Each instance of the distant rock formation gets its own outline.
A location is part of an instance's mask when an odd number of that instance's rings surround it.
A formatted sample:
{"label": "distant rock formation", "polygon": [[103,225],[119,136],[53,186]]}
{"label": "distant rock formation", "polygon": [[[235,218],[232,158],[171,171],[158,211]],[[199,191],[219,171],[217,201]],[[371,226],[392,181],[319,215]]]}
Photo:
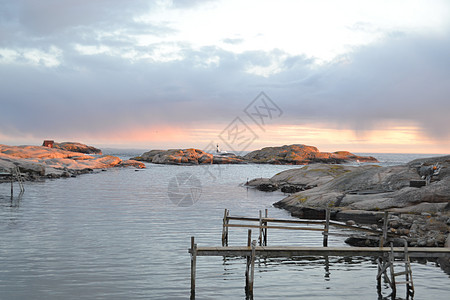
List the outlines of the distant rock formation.
{"label": "distant rock formation", "polygon": [[99,149],[92,146],[90,146],[83,144],[75,142],[63,142],[61,143],[53,143],[53,148],[69,151],[88,154],[94,154],[101,155],[102,151]]}
{"label": "distant rock formation", "polygon": [[84,173],[91,172],[95,169],[101,169],[124,166],[132,166],[138,168],[145,168],[145,164],[135,161],[123,161],[117,157],[109,155],[94,157],[83,153],[75,152],[53,148],[38,146],[14,146],[0,145],[0,169],[8,172],[17,165],[21,173],[27,177],[25,179],[31,180],[43,177],[53,178],[73,176]]}
{"label": "distant rock formation", "polygon": [[320,152],[316,147],[299,144],[295,144],[293,145],[286,145],[279,147],[268,147],[248,153],[248,154],[243,157],[248,161],[254,163],[279,164],[304,165],[312,163],[343,163],[352,161],[367,162],[378,162],[378,160],[373,157],[359,156],[346,151],[340,151],[332,153],[324,152]]}
{"label": "distant rock formation", "polygon": [[132,158],[133,160],[149,162],[157,164],[175,164],[179,165],[184,164],[198,165],[199,164],[232,164],[245,163],[244,159],[235,155],[219,156],[215,156],[211,154],[198,149],[191,148],[189,149],[181,149],[159,150],[153,150],[143,153],[141,156]]}

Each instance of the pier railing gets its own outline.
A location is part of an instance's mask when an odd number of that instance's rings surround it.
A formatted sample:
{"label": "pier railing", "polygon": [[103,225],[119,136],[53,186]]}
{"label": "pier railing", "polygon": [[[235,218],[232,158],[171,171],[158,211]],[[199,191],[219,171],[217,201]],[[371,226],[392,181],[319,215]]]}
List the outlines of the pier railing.
{"label": "pier railing", "polygon": [[[387,231],[388,219],[388,211],[384,214],[382,230],[368,228],[359,226],[349,225],[339,222],[330,220],[330,209],[325,209],[325,220],[302,220],[282,219],[268,218],[268,209],[265,209],[264,217],[260,209],[258,218],[235,216],[230,216],[230,210],[225,209],[224,213],[222,231],[222,246],[228,246],[230,228],[254,228],[258,229],[259,235],[258,242],[259,246],[267,246],[268,240],[268,229],[298,230],[315,231],[322,232],[323,238],[323,248],[328,246],[328,235],[348,236],[354,233],[331,232],[329,226],[357,231],[361,231],[370,234],[377,239],[380,238],[380,247],[384,245],[388,237],[393,235]],[[306,227],[303,225],[316,225],[323,226],[323,228],[317,227]],[[290,226],[273,225],[269,225],[270,223],[275,224],[287,224]],[[230,224],[231,221],[239,221],[242,223],[234,224]],[[369,235],[367,238],[371,238]]]}

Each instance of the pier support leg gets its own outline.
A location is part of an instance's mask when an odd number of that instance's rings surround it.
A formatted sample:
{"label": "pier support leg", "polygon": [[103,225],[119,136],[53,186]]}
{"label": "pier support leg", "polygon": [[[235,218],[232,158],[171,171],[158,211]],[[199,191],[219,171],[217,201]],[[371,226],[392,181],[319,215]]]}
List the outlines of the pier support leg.
{"label": "pier support leg", "polygon": [[263,224],[262,217],[262,212],[263,211],[259,210],[259,245],[261,246],[263,245],[263,241],[262,237],[263,233],[263,227],[262,229]]}
{"label": "pier support leg", "polygon": [[11,170],[11,200],[13,197],[13,174]]}
{"label": "pier support leg", "polygon": [[387,211],[384,212],[383,227],[383,233],[381,238],[380,239],[380,243],[379,247],[383,247],[387,240],[387,236],[388,218],[389,212]]}
{"label": "pier support leg", "polygon": [[[249,287],[250,279],[250,270],[251,260],[251,256],[247,256],[246,261],[246,269],[245,273],[246,283],[245,287],[246,295],[248,296]],[[251,237],[252,231],[250,228],[248,231],[247,247],[251,248]]]}
{"label": "pier support leg", "polygon": [[[265,228],[264,231],[264,241],[263,245],[266,246],[267,246],[267,234],[268,228]],[[267,220],[268,216],[268,209],[265,209],[265,217]],[[266,222],[268,221],[264,222],[264,226],[267,226],[268,223]]]}
{"label": "pier support leg", "polygon": [[196,266],[197,248],[197,244],[195,244],[194,239],[194,237],[191,237],[191,250],[190,248],[191,256],[191,284],[190,299],[193,300],[195,299],[195,288],[196,270]]}
{"label": "pier support leg", "polygon": [[228,216],[229,218],[229,213],[228,209],[225,209],[224,213],[223,222],[222,239],[222,246],[228,246],[228,227],[229,221]]}
{"label": "pier support leg", "polygon": [[376,261],[377,261],[377,292],[380,300],[382,297],[381,290],[382,292],[381,286],[381,282],[383,261],[381,257],[378,257]]}
{"label": "pier support leg", "polygon": [[249,272],[247,289],[246,293],[247,299],[253,299],[253,294],[254,278],[255,258],[256,239],[255,241],[254,239],[251,246],[252,248],[250,260],[250,268]]}
{"label": "pier support leg", "polygon": [[329,230],[330,214],[330,209],[331,208],[327,207],[326,212],[326,222],[324,226],[323,239],[323,247],[328,247],[328,234]]}

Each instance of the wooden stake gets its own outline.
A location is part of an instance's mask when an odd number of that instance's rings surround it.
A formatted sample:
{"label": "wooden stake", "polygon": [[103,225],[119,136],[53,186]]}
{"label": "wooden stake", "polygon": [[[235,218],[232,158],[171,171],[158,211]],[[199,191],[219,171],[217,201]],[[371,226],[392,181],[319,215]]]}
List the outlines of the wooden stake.
{"label": "wooden stake", "polygon": [[[264,230],[264,246],[267,246],[267,233],[268,229],[267,226]],[[268,217],[268,209],[265,209],[265,219],[269,218]],[[267,220],[264,224],[266,227],[268,223],[267,224]]]}
{"label": "wooden stake", "polygon": [[[227,226],[226,231],[226,246],[228,246],[229,232],[229,230]],[[226,224],[228,225],[229,223],[229,216],[230,212],[227,208],[226,215]]]}
{"label": "wooden stake", "polygon": [[384,214],[383,226],[383,230],[382,237],[380,239],[380,247],[383,247],[385,242],[386,242],[387,238],[387,234],[388,220],[388,211],[385,211]]}
{"label": "wooden stake", "polygon": [[251,266],[250,277],[248,293],[252,300],[253,296],[254,276],[255,260],[255,255],[256,249],[255,251],[256,245],[256,241],[255,239],[252,243],[251,262]]}
{"label": "wooden stake", "polygon": [[391,296],[393,300],[396,296],[396,284],[395,280],[394,263],[394,257],[393,248],[393,244],[391,241],[391,250],[389,258],[390,266],[389,264],[391,278],[390,279],[391,283],[390,281],[392,292]]}
{"label": "wooden stake", "polygon": [[191,240],[191,285],[191,293],[190,298],[191,300],[195,299],[195,288],[196,270],[196,262],[197,250],[197,246],[194,241],[194,237],[192,235]]}
{"label": "wooden stake", "polygon": [[224,212],[223,222],[222,237],[222,246],[227,246],[228,244],[228,236],[227,238],[228,231],[228,227],[226,227],[228,221],[227,216],[227,209],[225,209]]}
{"label": "wooden stake", "polygon": [[323,239],[323,246],[326,247],[328,246],[328,234],[329,230],[330,216],[330,209],[328,206],[326,209],[326,222],[324,226]]}
{"label": "wooden stake", "polygon": [[[247,295],[248,295],[250,283],[250,273],[251,257],[249,256],[247,256],[246,263],[246,269],[245,273],[246,283],[245,288]],[[247,247],[251,247],[251,229],[249,229],[248,232]]]}
{"label": "wooden stake", "polygon": [[13,172],[11,169],[11,199],[13,196]]}
{"label": "wooden stake", "polygon": [[263,211],[259,210],[259,245],[262,246],[262,233],[263,229],[262,226],[263,228],[262,216],[262,212]]}

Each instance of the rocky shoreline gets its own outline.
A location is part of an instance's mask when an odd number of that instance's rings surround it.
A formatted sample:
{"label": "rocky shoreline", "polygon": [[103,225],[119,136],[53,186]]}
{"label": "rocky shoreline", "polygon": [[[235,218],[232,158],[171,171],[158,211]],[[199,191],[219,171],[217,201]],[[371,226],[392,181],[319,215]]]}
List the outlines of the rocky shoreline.
{"label": "rocky shoreline", "polygon": [[293,145],[287,145],[279,147],[268,147],[258,150],[253,151],[243,156],[239,156],[232,153],[208,153],[202,150],[193,148],[185,149],[152,150],[130,159],[158,164],[175,164],[179,165],[186,164],[236,164],[247,163],[270,164],[297,165],[305,165],[315,163],[319,163],[338,164],[352,162],[378,162],[375,157],[359,156],[347,151],[339,151],[331,153],[325,152],[320,152],[316,147],[299,144]]}
{"label": "rocky shoreline", "polygon": [[[102,155],[94,156],[75,151],[79,150],[94,151],[94,153],[100,153],[95,148],[78,143],[63,143],[62,146],[53,148],[41,146],[14,146],[0,145],[0,171],[4,173],[10,173],[17,167],[23,179],[29,181],[49,178],[74,177],[80,174],[90,173],[96,170],[102,170],[114,167],[124,167],[145,168],[145,164],[137,161],[129,160],[124,161],[117,157],[109,155]],[[63,147],[71,150],[64,150]]]}
{"label": "rocky shoreline", "polygon": [[[385,211],[390,212],[388,222],[389,232],[399,239],[407,239],[409,246],[434,247],[450,246],[450,156],[441,156],[425,159],[418,159],[403,165],[388,167],[382,167],[373,165],[351,166],[322,164],[310,165],[301,168],[287,170],[275,175],[271,178],[259,178],[248,181],[247,185],[265,191],[280,190],[290,195],[273,205],[276,207],[287,210],[294,216],[302,218],[323,219],[325,214],[325,209],[330,208],[332,219],[352,224],[369,225],[375,228],[381,228]],[[420,169],[426,168],[431,169],[439,164],[439,172],[430,178],[430,184],[419,187],[411,187],[411,181],[418,182],[424,181],[419,174]],[[370,236],[355,236],[347,240],[349,244],[359,246],[370,246],[378,243]]]}

